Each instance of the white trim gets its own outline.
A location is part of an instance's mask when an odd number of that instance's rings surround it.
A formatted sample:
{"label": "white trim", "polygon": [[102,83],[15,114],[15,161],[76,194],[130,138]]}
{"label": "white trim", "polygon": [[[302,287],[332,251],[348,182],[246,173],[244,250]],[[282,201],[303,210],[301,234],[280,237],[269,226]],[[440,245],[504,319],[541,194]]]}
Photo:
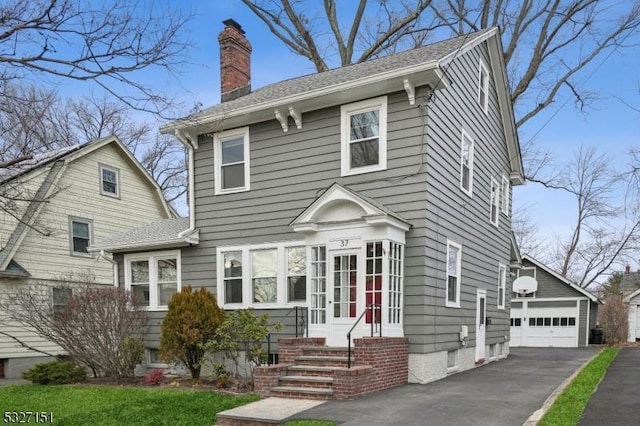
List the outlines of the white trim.
{"label": "white trim", "polygon": [[[119,199],[121,194],[121,187],[120,172],[119,168],[113,167],[99,162],[99,176],[100,194],[114,198]],[[104,178],[103,171],[109,171],[115,174],[116,183],[115,181],[116,189],[115,193],[104,191]]]}
{"label": "white trim", "polygon": [[153,311],[166,311],[169,305],[160,305],[157,303],[158,299],[157,278],[157,261],[165,259],[176,258],[176,291],[181,292],[181,250],[171,250],[169,251],[157,251],[140,253],[124,254],[124,283],[126,291],[131,291],[131,261],[147,261],[149,264],[149,305],[146,310]]}
{"label": "white trim", "polygon": [[[464,129],[461,130],[460,149],[460,180],[459,182],[461,190],[471,198],[473,194],[474,162],[475,143],[473,139]],[[468,158],[469,156],[468,165],[469,170],[468,175],[468,188],[464,188],[463,181],[464,172],[463,174],[464,160],[464,147],[466,141],[469,147],[468,152]]]}
{"label": "white trim", "polygon": [[[499,263],[498,274],[498,290],[497,295],[498,293],[497,308],[503,310],[504,310],[506,305],[506,288],[507,272],[507,268],[505,264]],[[500,288],[502,288],[502,297],[500,297]]]}
{"label": "white trim", "polygon": [[[487,67],[482,59],[480,59],[479,64],[478,80],[478,84],[477,101],[484,113],[488,115],[488,109],[489,87],[489,72]],[[482,83],[482,77],[484,74],[484,86]],[[484,94],[484,101],[482,101],[482,94]]]}
{"label": "white trim", "polygon": [[502,174],[501,191],[501,196],[502,194],[501,203],[501,212],[506,215],[509,216],[510,196],[510,182],[506,175]]}
{"label": "white trim", "polygon": [[[234,193],[248,191],[250,190],[250,170],[249,127],[243,127],[214,134],[214,181],[215,195]],[[222,188],[222,176],[221,147],[223,141],[239,137],[243,137],[243,159],[242,163],[244,168],[244,186],[231,188]]]}
{"label": "white trim", "polygon": [[[461,275],[462,266],[461,268],[462,258],[462,246],[459,244],[448,239],[447,240],[447,246],[445,264],[445,306],[448,307],[460,308],[461,279]],[[456,259],[456,274],[457,278],[456,285],[456,300],[452,301],[449,300],[448,288],[449,284],[449,276],[454,276],[449,273],[449,249],[451,246],[456,248],[458,252]]]}
{"label": "white trim", "polygon": [[[500,207],[500,186],[495,178],[491,178],[490,192],[489,203],[489,217],[490,221],[494,226],[499,227]],[[493,210],[495,206],[495,217],[493,217]]]}
{"label": "white trim", "polygon": [[[217,282],[216,291],[218,303],[222,308],[232,310],[252,307],[258,309],[272,309],[285,308],[300,305],[307,305],[307,300],[287,302],[288,287],[287,282],[287,262],[286,249],[293,247],[305,247],[305,241],[287,241],[285,242],[278,242],[236,246],[221,246],[216,249],[217,275],[216,273]],[[276,249],[276,272],[277,276],[276,287],[277,294],[275,303],[261,303],[253,301],[252,270],[252,262],[251,253],[255,251]],[[242,257],[242,276],[237,278],[242,280],[242,303],[225,303],[224,268],[224,254],[228,252],[240,252]],[[308,255],[307,249],[304,256]],[[304,265],[308,265],[306,259]],[[309,295],[307,290],[307,299]]]}
{"label": "white trim", "polygon": [[[341,176],[346,176],[371,172],[375,171],[386,170],[387,166],[387,96],[380,97],[341,106]],[[351,168],[350,163],[350,143],[351,145],[350,132],[351,128],[349,118],[353,115],[366,112],[378,110],[378,134],[377,138],[378,142],[378,163],[373,165]]]}

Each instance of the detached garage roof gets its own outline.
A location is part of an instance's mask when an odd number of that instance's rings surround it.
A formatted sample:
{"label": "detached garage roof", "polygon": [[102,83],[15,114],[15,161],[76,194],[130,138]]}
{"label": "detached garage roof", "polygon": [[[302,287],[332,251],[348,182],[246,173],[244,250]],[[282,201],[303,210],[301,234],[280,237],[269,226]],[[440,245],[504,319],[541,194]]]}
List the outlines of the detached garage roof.
{"label": "detached garage roof", "polygon": [[588,298],[593,302],[601,303],[600,299],[592,293],[585,289],[579,286],[575,283],[564,276],[552,270],[546,265],[530,256],[526,254],[522,256],[523,261],[527,261],[535,265],[536,267],[541,269],[556,278],[561,282],[565,284]]}

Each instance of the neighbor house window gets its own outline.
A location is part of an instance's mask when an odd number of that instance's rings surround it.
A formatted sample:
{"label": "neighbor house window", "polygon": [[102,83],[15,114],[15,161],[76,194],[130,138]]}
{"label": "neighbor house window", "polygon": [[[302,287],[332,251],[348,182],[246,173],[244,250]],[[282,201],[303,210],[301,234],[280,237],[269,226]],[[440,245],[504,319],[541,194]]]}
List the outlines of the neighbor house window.
{"label": "neighbor house window", "polygon": [[72,296],[72,289],[67,287],[53,287],[52,290],[52,311],[54,319],[59,317],[62,313],[67,303]]}
{"label": "neighbor house window", "polygon": [[506,281],[506,272],[507,270],[505,265],[499,264],[498,288],[498,296],[497,307],[501,309],[505,309]]}
{"label": "neighbor house window", "polygon": [[472,195],[473,181],[474,145],[473,141],[463,129],[461,139],[461,170],[460,185],[462,190],[470,196]]}
{"label": "neighbor house window", "polygon": [[460,307],[460,289],[461,267],[461,246],[453,242],[449,241],[447,243],[446,281],[446,306],[453,307]]}
{"label": "neighbor house window", "polygon": [[224,284],[218,287],[218,300],[224,301],[224,306],[230,309],[249,306],[262,307],[284,306],[297,302],[306,302],[306,266],[307,250],[303,242],[289,243],[265,244],[234,247],[219,247],[217,256],[218,262],[225,266],[218,269],[218,280]]}
{"label": "neighbor house window", "polygon": [[69,222],[70,230],[70,242],[71,254],[82,256],[91,256],[88,252],[88,247],[91,243],[92,227],[92,221],[87,219],[75,218],[70,218]]}
{"label": "neighbor house window", "polygon": [[219,133],[214,136],[214,152],[215,174],[214,178],[216,194],[229,193],[250,190],[249,140],[249,130],[246,128],[236,129]]}
{"label": "neighbor house window", "polygon": [[172,296],[181,289],[180,270],[180,253],[175,251],[168,252],[145,253],[125,255],[125,286],[140,303],[150,309],[166,309]]}
{"label": "neighbor house window", "polygon": [[342,143],[341,156],[341,171],[343,176],[386,169],[387,153],[387,97],[382,97],[341,106],[341,139]]}
{"label": "neighbor house window", "polygon": [[491,179],[490,200],[490,221],[493,225],[498,226],[499,224],[499,186],[497,181],[493,178]]}
{"label": "neighbor house window", "polygon": [[100,168],[100,180],[101,184],[100,188],[101,194],[116,197],[120,197],[119,188],[119,169],[100,164],[99,170]]}
{"label": "neighbor house window", "polygon": [[487,68],[483,62],[481,61],[479,65],[479,70],[478,93],[478,102],[485,113],[489,112],[488,111],[488,94],[489,78],[489,74]]}

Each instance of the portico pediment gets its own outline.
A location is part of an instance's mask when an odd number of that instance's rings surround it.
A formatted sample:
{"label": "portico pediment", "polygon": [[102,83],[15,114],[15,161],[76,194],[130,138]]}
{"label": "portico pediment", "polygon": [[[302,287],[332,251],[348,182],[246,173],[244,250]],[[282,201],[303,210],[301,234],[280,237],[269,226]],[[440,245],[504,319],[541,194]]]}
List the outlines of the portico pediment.
{"label": "portico pediment", "polygon": [[410,224],[394,213],[369,198],[335,183],[303,211],[290,225],[296,232],[313,232],[334,227],[352,224],[365,224],[373,226],[389,226],[405,232],[410,228]]}

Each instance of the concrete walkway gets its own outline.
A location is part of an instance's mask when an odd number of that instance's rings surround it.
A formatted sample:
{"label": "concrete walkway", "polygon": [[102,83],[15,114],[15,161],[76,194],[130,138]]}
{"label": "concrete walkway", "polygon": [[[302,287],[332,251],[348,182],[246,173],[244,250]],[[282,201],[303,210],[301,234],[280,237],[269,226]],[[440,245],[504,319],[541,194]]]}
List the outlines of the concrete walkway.
{"label": "concrete walkway", "polygon": [[598,353],[599,348],[511,348],[511,354],[507,359],[454,375],[439,381],[424,385],[405,385],[391,390],[383,391],[351,401],[331,401],[297,414],[292,418],[333,420],[342,426],[406,425],[479,426],[522,426],[532,414],[541,408],[549,396],[580,367]]}
{"label": "concrete walkway", "polygon": [[640,423],[640,348],[622,348],[618,355],[613,361],[599,386],[587,405],[578,425],[583,426],[620,425],[635,425]]}

